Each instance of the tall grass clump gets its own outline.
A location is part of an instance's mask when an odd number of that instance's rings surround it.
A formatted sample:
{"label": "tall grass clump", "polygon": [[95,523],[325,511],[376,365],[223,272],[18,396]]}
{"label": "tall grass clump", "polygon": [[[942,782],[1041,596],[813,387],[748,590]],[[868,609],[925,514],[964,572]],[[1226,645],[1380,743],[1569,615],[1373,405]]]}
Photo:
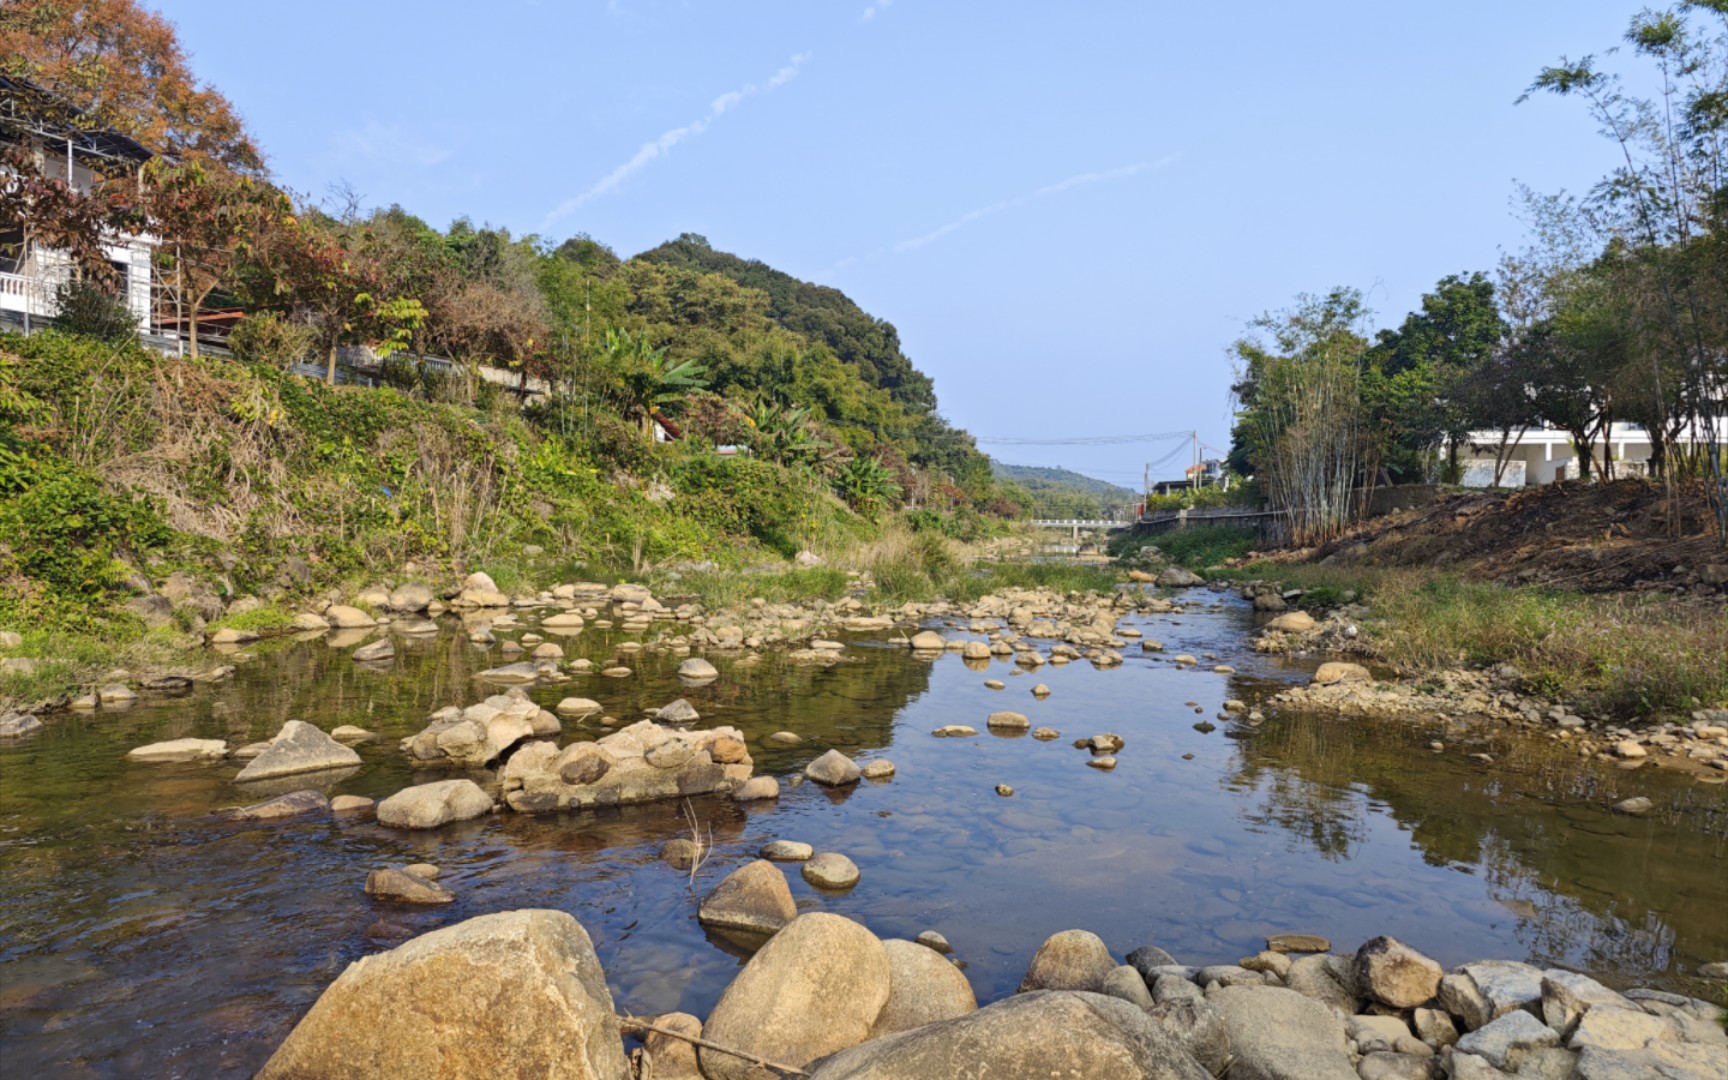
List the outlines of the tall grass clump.
{"label": "tall grass clump", "polygon": [[1374,587],[1376,623],[1369,628],[1371,645],[1389,661],[1409,668],[1426,669],[1510,663],[1518,667],[1530,689],[1609,715],[1634,716],[1678,712],[1728,701],[1728,612],[1719,607],[1702,608],[1662,598],[1607,597],[1465,580],[1410,571],[1384,572]]}

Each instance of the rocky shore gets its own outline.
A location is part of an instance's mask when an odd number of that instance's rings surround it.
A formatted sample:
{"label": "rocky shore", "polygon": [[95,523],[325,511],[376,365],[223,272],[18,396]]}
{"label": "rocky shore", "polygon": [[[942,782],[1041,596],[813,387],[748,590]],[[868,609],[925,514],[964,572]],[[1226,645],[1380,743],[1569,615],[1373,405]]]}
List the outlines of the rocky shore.
{"label": "rocky shore", "polygon": [[[1704,782],[1728,783],[1728,708],[1699,708],[1682,723],[1650,722],[1635,726],[1608,716],[1590,715],[1527,690],[1523,673],[1509,663],[1482,670],[1457,669],[1378,677],[1368,667],[1345,660],[1322,663],[1310,683],[1281,691],[1266,703],[1361,717],[1397,719],[1441,719],[1460,727],[1506,727],[1563,744],[1580,756],[1613,763],[1622,768],[1669,767],[1695,772]],[[1302,594],[1260,581],[1237,586],[1259,611],[1270,614],[1251,643],[1255,651],[1301,657],[1355,656],[1371,662],[1361,645],[1357,626],[1372,613],[1365,607],[1351,602],[1317,618],[1299,608]]]}
{"label": "rocky shore", "polygon": [[[258,1074],[261,1080],[360,1080],[407,1076],[553,1076],[603,1080],[745,1080],[799,1075],[824,1080],[933,1080],[947,1077],[1040,1080],[1055,1076],[1117,1080],[1205,1080],[1216,1077],[1292,1080],[1634,1080],[1723,1080],[1728,1077],[1728,1041],[1721,1009],[1705,1001],[1653,990],[1615,991],[1581,973],[1494,959],[1450,969],[1394,939],[1380,936],[1345,954],[1310,934],[1273,934],[1266,950],[1233,963],[1187,966],[1152,944],[1117,958],[1100,938],[1082,929],[1059,932],[1037,949],[1018,994],[981,1007],[940,934],[883,941],[855,920],[818,911],[787,919],[746,962],[705,1020],[685,1013],[638,1018],[618,1013],[588,933],[572,916],[554,910],[520,910],[471,918],[352,964],[319,998]],[[739,875],[779,875],[769,863],[742,868],[714,891],[732,893]],[[743,890],[761,898],[771,890],[754,881]]]}

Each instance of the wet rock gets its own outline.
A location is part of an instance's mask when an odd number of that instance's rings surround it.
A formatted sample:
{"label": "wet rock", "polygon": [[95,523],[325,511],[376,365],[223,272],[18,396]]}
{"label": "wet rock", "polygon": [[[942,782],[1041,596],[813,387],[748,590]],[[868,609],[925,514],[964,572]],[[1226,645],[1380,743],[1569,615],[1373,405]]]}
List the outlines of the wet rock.
{"label": "wet rock", "polygon": [[1613,806],[1614,811],[1622,814],[1634,816],[1641,816],[1650,812],[1653,808],[1654,804],[1648,797],[1638,796],[1620,801]]}
{"label": "wet rock", "polygon": [[456,895],[447,888],[428,878],[398,868],[387,868],[371,871],[365,883],[365,893],[376,899],[409,904],[446,904],[454,901]]}
{"label": "wet rock", "polygon": [[993,690],[1004,690],[1006,685],[1001,679],[989,679],[984,682],[985,688]]}
{"label": "wet rock", "polygon": [[[891,966],[884,945],[862,925],[834,914],[810,913],[793,920],[749,960],[716,1004],[704,1028],[707,1041],[799,1068],[841,1050],[858,1045],[869,1037],[890,996]],[[698,1055],[707,1080],[756,1080],[756,1066],[748,1060],[705,1046]]]}
{"label": "wet rock", "polygon": [[1093,758],[1087,762],[1088,766],[1098,770],[1107,771],[1113,770],[1117,765],[1117,759],[1113,756],[1105,756]]}
{"label": "wet rock", "polygon": [[376,734],[354,725],[339,725],[329,733],[331,738],[345,744],[369,742],[377,738]]}
{"label": "wet rock", "polygon": [[697,657],[691,657],[682,661],[676,672],[680,678],[693,681],[709,681],[718,678],[719,673],[717,668],[710,662],[705,659]]}
{"label": "wet rock", "polygon": [[1523,1009],[1514,1009],[1460,1038],[1456,1046],[1458,1052],[1483,1058],[1496,1068],[1507,1069],[1515,1065],[1514,1056],[1537,1048],[1558,1046],[1560,1041],[1557,1033]]}
{"label": "wet rock", "polygon": [[810,859],[814,853],[813,847],[806,843],[783,840],[776,840],[764,845],[759,854],[761,858],[776,861],[802,862]]}
{"label": "wet rock", "polygon": [[695,865],[703,857],[704,849],[700,843],[688,838],[675,838],[662,845],[659,854],[660,859],[677,869],[686,870]]}
{"label": "wet rock", "polygon": [[1221,1076],[1232,1059],[1230,1033],[1221,1016],[1200,996],[1161,1001],[1145,1010],[1155,1025],[1186,1051],[1211,1075]]}
{"label": "wet rock", "polygon": [[18,738],[32,734],[40,730],[44,725],[35,715],[24,713],[10,713],[0,717],[0,738]]}
{"label": "wet rock", "polygon": [[331,803],[321,792],[314,790],[303,790],[289,793],[255,804],[234,810],[228,815],[235,820],[271,820],[313,813],[326,813],[332,809]]}
{"label": "wet rock", "polygon": [[227,748],[225,741],[190,738],[184,738],[154,743],[135,748],[125,755],[127,761],[146,763],[169,763],[219,760],[226,756]]}
{"label": "wet rock", "polygon": [[1033,695],[1041,700],[1049,697],[1052,691],[1047,684],[1039,683],[1034,686],[1030,691]]}
{"label": "wet rock", "polygon": [[1312,685],[1327,686],[1350,682],[1372,682],[1371,673],[1360,664],[1333,661],[1321,664],[1312,678]]}
{"label": "wet rock", "polygon": [[889,963],[889,996],[871,1031],[872,1039],[967,1015],[977,1009],[975,994],[963,972],[926,945],[896,939],[882,941]]}
{"label": "wet rock", "polygon": [[1155,970],[1162,967],[1176,966],[1177,962],[1168,952],[1154,945],[1144,945],[1130,952],[1126,958],[1128,964],[1136,968],[1149,987],[1162,972]]}
{"label": "wet rock", "polygon": [[[524,910],[483,916],[416,937],[391,951],[366,957],[349,966],[323,993],[258,1074],[258,1080],[393,1080],[403,1077],[561,1077],[570,1080],[629,1080],[631,1075],[611,997],[588,935],[572,916],[558,911]],[[451,1007],[457,1001],[484,1002],[486,1007]]]}
{"label": "wet rock", "polygon": [[394,643],[388,638],[381,639],[355,649],[351,656],[356,662],[373,662],[391,659],[395,653]]}
{"label": "wet rock", "polygon": [[126,685],[116,683],[103,686],[97,692],[98,699],[104,706],[123,706],[136,702],[138,694]]}
{"label": "wet rock", "polygon": [[782,731],[771,734],[767,737],[767,741],[786,746],[799,745],[805,740],[794,732]]}
{"label": "wet rock", "polygon": [[538,682],[544,674],[556,670],[555,665],[544,661],[524,661],[481,671],[474,677],[482,681],[505,685],[523,685]]}
{"label": "wet rock", "polygon": [[934,631],[927,630],[913,635],[910,640],[910,649],[921,652],[937,652],[944,651],[947,646],[947,641],[942,635]]}
{"label": "wet rock", "polygon": [[435,828],[448,823],[472,819],[490,813],[494,801],[471,779],[455,779],[413,786],[398,792],[379,803],[376,809],[378,821],[387,826],[415,829]]}
{"label": "wet rock", "polygon": [[411,582],[399,586],[390,592],[387,599],[387,606],[392,610],[405,613],[417,613],[425,611],[436,598],[430,585],[418,582]]}
{"label": "wet rock", "polygon": [[915,939],[915,943],[919,945],[944,955],[950,954],[952,949],[946,938],[941,934],[932,930],[927,930],[920,933]]}
{"label": "wet rock", "polygon": [[1325,1005],[1292,990],[1263,986],[1224,987],[1207,996],[1207,1002],[1224,1022],[1235,1058],[1231,1073],[1249,1077],[1286,1078],[1290,1080],[1359,1080],[1347,1054],[1344,1023]]}
{"label": "wet rock", "polygon": [[994,731],[1020,733],[1028,731],[1032,726],[1030,720],[1022,714],[1008,711],[991,713],[987,719],[987,727]]}
{"label": "wet rock", "polygon": [[722,880],[701,904],[698,915],[699,922],[707,926],[765,934],[774,934],[798,916],[785,875],[769,861],[757,860],[746,865]]}
{"label": "wet rock", "polygon": [[948,738],[969,737],[978,735],[977,729],[966,725],[946,725],[932,731],[932,734],[937,737]]}
{"label": "wet rock", "polygon": [[884,780],[892,778],[896,773],[896,768],[892,761],[885,759],[878,759],[868,763],[862,767],[861,774],[865,779],[878,780]]}
{"label": "wet rock", "polygon": [[813,1075],[813,1080],[924,1080],[983,1077],[993,1080],[1047,1080],[1052,1077],[1134,1078],[1138,1080],[1207,1080],[1208,1074],[1141,1011],[1117,999],[1090,993],[1045,991],[1014,996],[958,1018],[873,1040],[827,1059]]}
{"label": "wet rock", "polygon": [[746,762],[749,756],[747,748],[741,739],[724,736],[718,736],[708,744],[708,751],[712,760],[721,764],[736,764]]}
{"label": "wet rock", "polygon": [[969,660],[989,660],[992,655],[991,648],[987,643],[976,641],[968,641],[962,648],[962,658]]}
{"label": "wet rock", "polygon": [[1104,980],[1117,966],[1102,940],[1091,932],[1077,929],[1063,931],[1051,936],[1038,949],[1019,988],[1020,993],[1038,990],[1073,990],[1098,991]]}
{"label": "wet rock", "polygon": [[602,713],[602,706],[597,702],[590,699],[578,697],[568,697],[561,700],[554,710],[560,715],[571,717],[583,718]]}
{"label": "wet rock", "polygon": [[249,643],[259,639],[259,634],[253,631],[240,629],[232,627],[224,627],[211,634],[209,640],[212,645],[237,645]]}
{"label": "wet rock", "polygon": [[997,784],[994,789],[997,794],[1002,797],[1011,797],[1015,794],[1015,790],[1012,786],[1005,784]]}
{"label": "wet rock", "polygon": [[684,725],[696,723],[700,718],[698,711],[685,699],[680,698],[657,710],[655,717],[660,723],[667,724]]}
{"label": "wet rock", "polygon": [[836,750],[831,749],[804,767],[804,775],[815,782],[828,786],[844,786],[858,782],[861,776],[861,770],[850,758]]}
{"label": "wet rock", "polygon": [[1031,734],[1034,739],[1041,741],[1053,741],[1061,738],[1061,734],[1058,730],[1048,727],[1040,727],[1033,730]]}
{"label": "wet rock", "polygon": [[1110,733],[1093,736],[1082,745],[1095,754],[1114,754],[1123,749],[1126,741],[1120,736]]}
{"label": "wet rock", "polygon": [[562,751],[539,749],[546,744],[530,743],[511,756],[501,776],[504,802],[516,811],[531,813],[631,804],[710,793],[730,793],[749,780],[753,765],[747,756],[732,765],[715,762],[709,749],[722,738],[742,745],[742,735],[734,728],[691,730],[665,727],[646,719],[605,736],[595,742],[573,743]]}
{"label": "wet rock", "polygon": [[732,797],[737,802],[761,801],[778,799],[780,790],[777,778],[770,776],[758,776],[747,780],[734,790]]}
{"label": "wet rock", "polygon": [[503,757],[507,752],[535,734],[535,722],[540,710],[521,690],[495,695],[463,709],[448,708],[435,713],[426,728],[401,742],[401,748],[417,765],[464,769],[485,768]]}
{"label": "wet rock", "polygon": [[1181,588],[1198,586],[1204,584],[1204,579],[1195,573],[1182,568],[1172,566],[1160,572],[1156,579],[1156,585],[1168,588]]}
{"label": "wet rock", "polygon": [[368,797],[348,794],[336,796],[330,800],[330,808],[333,813],[340,814],[354,814],[373,810],[376,801]]}
{"label": "wet rock", "polygon": [[852,888],[860,879],[860,873],[853,861],[840,853],[821,853],[814,856],[804,863],[800,871],[805,880],[818,887],[837,890]]}
{"label": "wet rock", "polygon": [[1381,936],[1370,940],[1359,949],[1354,960],[1353,974],[1357,991],[1393,1008],[1410,1008],[1426,1003],[1434,997],[1444,972],[1437,962],[1391,937]]}
{"label": "wet rock", "polygon": [[312,724],[289,719],[270,741],[269,748],[246,764],[235,778],[238,783],[317,771],[357,766],[362,763],[359,755]]}

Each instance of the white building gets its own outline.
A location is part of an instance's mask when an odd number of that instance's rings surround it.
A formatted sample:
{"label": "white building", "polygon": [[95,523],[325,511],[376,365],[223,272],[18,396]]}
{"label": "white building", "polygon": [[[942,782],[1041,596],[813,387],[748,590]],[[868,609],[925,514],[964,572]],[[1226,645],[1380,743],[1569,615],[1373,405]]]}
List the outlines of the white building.
{"label": "white building", "polygon": [[[1563,479],[1578,479],[1582,474],[1577,452],[1569,432],[1545,426],[1532,428],[1511,439],[1499,485],[1507,488],[1548,484]],[[1651,437],[1641,426],[1617,422],[1592,445],[1592,476],[1601,478],[1605,461],[1612,462],[1614,478],[1645,475],[1652,452]],[[1495,431],[1472,432],[1460,456],[1463,469],[1462,484],[1467,487],[1493,487],[1500,434]],[[1718,421],[1719,445],[1728,445],[1728,417]],[[1695,441],[1690,437],[1681,439],[1685,444]]]}
{"label": "white building", "polygon": [[[31,85],[0,76],[0,149],[22,148],[35,172],[51,180],[69,182],[78,192],[89,194],[98,183],[130,183],[153,154],[134,140],[114,132],[85,130],[56,117],[71,115],[56,99]],[[40,245],[31,237],[29,221],[0,221],[0,324],[30,330],[57,314],[57,290],[75,277],[76,270],[68,253]],[[103,242],[104,255],[120,274],[121,288],[128,309],[137,317],[141,332],[151,329],[154,237],[116,234]],[[14,170],[0,163],[0,184],[6,183]]]}

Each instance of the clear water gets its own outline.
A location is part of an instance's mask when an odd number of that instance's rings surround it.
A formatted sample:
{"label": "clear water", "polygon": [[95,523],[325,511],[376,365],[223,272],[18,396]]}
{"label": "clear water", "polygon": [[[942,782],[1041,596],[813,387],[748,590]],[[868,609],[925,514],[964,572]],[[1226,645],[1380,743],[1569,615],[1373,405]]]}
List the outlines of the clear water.
{"label": "clear water", "polygon": [[[1139,623],[1174,653],[1215,653],[1238,671],[1226,677],[1131,651],[1123,668],[971,669],[951,654],[932,664],[870,639],[851,640],[846,663],[829,669],[787,665],[772,655],[744,670],[719,655],[720,681],[692,692],[677,684],[674,657],[634,657],[632,679],[589,678],[533,692],[548,706],[569,693],[594,697],[626,721],[679,696],[749,735],[758,770],[789,778],[824,748],[895,762],[897,777],[836,794],[805,783],[771,804],[692,801],[717,850],[695,879],[657,860],[660,844],[687,831],[677,804],[530,818],[507,814],[421,834],[332,819],[240,825],[214,813],[251,800],[230,782],[237,766],[127,765],[123,752],[149,741],[195,735],[242,742],[269,737],[287,719],[363,725],[384,737],[360,749],[365,767],[330,790],[384,797],[415,779],[394,746],[435,708],[485,696],[471,673],[501,660],[454,634],[399,645],[388,671],[365,670],[320,640],[258,645],[233,682],[122,711],[58,719],[32,739],[0,746],[0,1055],[8,1075],[246,1077],[256,1070],[321,990],[355,958],[474,915],[534,905],[571,911],[593,934],[620,1010],[706,1014],[744,958],[695,922],[699,898],[770,839],[797,839],[851,856],[864,876],[850,893],[823,894],[785,866],[800,907],[853,916],[886,938],[937,929],[951,940],[983,1002],[1013,992],[1039,942],[1061,928],[1091,928],[1120,953],[1155,942],[1188,963],[1231,962],[1259,950],[1268,931],[1319,932],[1346,949],[1377,933],[1393,934],[1449,964],[1482,957],[1517,957],[1589,970],[1616,982],[1699,990],[1682,973],[1728,955],[1728,792],[1648,770],[1630,774],[1560,753],[1547,741],[1446,733],[1444,723],[1368,724],[1310,716],[1275,717],[1256,729],[1215,719],[1225,698],[1259,699],[1302,673],[1242,648],[1251,614],[1235,606]],[[369,869],[412,861],[437,862],[459,901],[431,911],[375,904],[361,890]],[[1011,708],[1064,733],[1055,743],[989,735],[984,717]],[[1109,730],[1127,739],[1115,772],[1094,771],[1071,740]],[[592,629],[564,641],[570,654],[608,660],[621,637]],[[1609,814],[1612,801],[1641,792],[1658,804],[1645,819]],[[978,727],[976,739],[933,739],[930,730],[952,722]],[[783,728],[805,735],[805,746],[778,750],[760,740]],[[1479,748],[1497,755],[1491,770],[1462,757]],[[1423,748],[1437,734],[1450,744],[1442,757]],[[1044,702],[1028,692],[1040,680],[1054,691]]]}

